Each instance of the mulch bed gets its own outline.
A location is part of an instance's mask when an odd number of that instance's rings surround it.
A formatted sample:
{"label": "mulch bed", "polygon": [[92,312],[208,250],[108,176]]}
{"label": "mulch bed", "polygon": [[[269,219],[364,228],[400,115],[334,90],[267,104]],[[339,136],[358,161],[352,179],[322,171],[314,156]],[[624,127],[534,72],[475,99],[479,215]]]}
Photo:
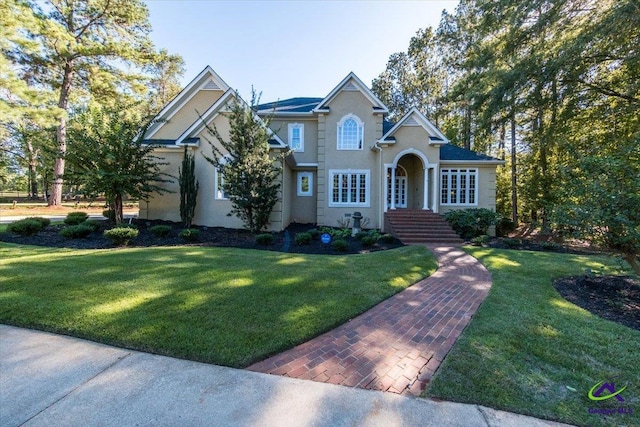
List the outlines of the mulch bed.
{"label": "mulch bed", "polygon": [[640,283],[636,280],[626,276],[592,276],[582,275],[556,279],[553,284],[556,290],[567,300],[602,318],[616,322],[640,331]]}
{"label": "mulch bed", "polygon": [[[182,224],[164,221],[148,221],[139,219],[133,221],[139,231],[139,235],[129,243],[129,247],[178,246],[187,245],[229,247],[298,253],[339,255],[348,254],[366,253],[395,248],[404,245],[397,239],[390,243],[379,241],[372,247],[364,247],[356,238],[348,238],[349,248],[344,252],[337,252],[318,240],[314,240],[308,245],[296,245],[295,240],[295,233],[304,232],[316,227],[312,224],[291,224],[285,231],[273,233],[274,239],[273,244],[266,246],[257,244],[255,235],[245,230],[230,229],[219,227],[203,227],[197,226],[191,227],[201,230],[197,242],[187,242],[178,235],[183,228]],[[103,231],[114,226],[107,221],[102,221],[99,228],[86,238],[76,239],[66,239],[58,234],[64,225],[51,225],[33,236],[20,236],[8,232],[0,233],[0,241],[19,244],[78,249],[104,249],[113,247],[111,241],[103,236]],[[148,229],[156,225],[167,225],[172,228],[168,237],[157,237]]]}

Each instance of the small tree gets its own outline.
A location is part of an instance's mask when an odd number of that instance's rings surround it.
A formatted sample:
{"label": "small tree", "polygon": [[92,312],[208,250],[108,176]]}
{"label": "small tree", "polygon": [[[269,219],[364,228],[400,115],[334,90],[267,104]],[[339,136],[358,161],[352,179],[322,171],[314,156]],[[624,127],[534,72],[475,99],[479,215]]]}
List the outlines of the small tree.
{"label": "small tree", "polygon": [[197,200],[197,196],[199,188],[199,184],[195,176],[195,157],[188,152],[187,146],[185,146],[183,159],[181,168],[179,170],[180,204],[180,216],[185,228],[190,228],[194,217]]}
{"label": "small tree", "polygon": [[282,168],[280,162],[270,156],[270,135],[268,130],[269,120],[263,121],[252,112],[259,101],[254,90],[252,92],[251,106],[234,101],[228,114],[230,126],[229,140],[224,139],[214,125],[206,127],[211,135],[219,142],[219,146],[207,140],[212,148],[212,158],[203,154],[207,161],[217,168],[224,178],[223,189],[232,203],[232,211],[228,214],[238,216],[252,233],[258,233],[268,225],[272,210],[277,201],[280,184],[278,180]]}
{"label": "small tree", "polygon": [[115,213],[115,220],[118,225],[123,221],[123,200],[126,195],[135,198],[146,199],[151,192],[163,193],[168,191],[158,185],[168,181],[168,175],[160,171],[160,166],[167,163],[160,163],[158,157],[152,155],[153,146],[143,144],[142,139],[147,126],[140,126],[140,119],[130,113],[125,106],[116,106],[112,108],[91,108],[78,116],[69,132],[69,149],[65,157],[70,167],[65,178],[82,186],[87,194],[94,197],[100,194],[105,194],[110,207]]}
{"label": "small tree", "polygon": [[576,237],[585,239],[602,245],[606,248],[620,253],[639,276],[640,272],[640,137],[620,143],[619,150],[606,156],[599,154],[584,156],[578,159],[576,166],[568,172],[571,185],[566,191],[564,202],[555,208],[553,218],[558,228]]}

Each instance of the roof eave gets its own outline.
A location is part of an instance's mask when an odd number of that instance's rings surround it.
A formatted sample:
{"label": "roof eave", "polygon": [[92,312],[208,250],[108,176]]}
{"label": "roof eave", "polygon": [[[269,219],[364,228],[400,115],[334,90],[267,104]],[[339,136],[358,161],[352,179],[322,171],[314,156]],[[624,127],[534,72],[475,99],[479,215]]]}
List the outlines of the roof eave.
{"label": "roof eave", "polygon": [[477,165],[504,165],[506,162],[502,160],[496,160],[440,160],[440,164],[461,164],[470,165],[472,164]]}

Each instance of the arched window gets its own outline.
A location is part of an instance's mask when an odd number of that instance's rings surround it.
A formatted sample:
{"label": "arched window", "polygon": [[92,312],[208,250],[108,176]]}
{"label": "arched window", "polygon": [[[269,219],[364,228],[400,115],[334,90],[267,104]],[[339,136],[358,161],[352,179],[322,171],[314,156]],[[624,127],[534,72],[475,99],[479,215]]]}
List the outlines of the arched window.
{"label": "arched window", "polygon": [[364,124],[358,117],[352,114],[350,114],[342,118],[343,119],[338,123],[337,134],[337,150],[362,150],[363,146],[363,133]]}

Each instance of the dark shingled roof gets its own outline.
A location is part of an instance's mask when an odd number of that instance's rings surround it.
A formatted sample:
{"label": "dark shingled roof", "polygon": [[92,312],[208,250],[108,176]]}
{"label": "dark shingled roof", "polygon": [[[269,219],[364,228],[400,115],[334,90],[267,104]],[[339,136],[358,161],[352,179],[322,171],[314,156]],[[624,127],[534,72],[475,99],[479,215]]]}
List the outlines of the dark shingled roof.
{"label": "dark shingled roof", "polygon": [[396,123],[391,122],[387,120],[383,120],[383,135],[385,135],[388,131],[392,129],[395,124]]}
{"label": "dark shingled roof", "polygon": [[313,109],[319,105],[323,98],[298,97],[296,98],[292,98],[269,103],[261,104],[256,107],[258,111],[270,111],[292,113],[309,113],[313,111]]}
{"label": "dark shingled roof", "polygon": [[443,144],[440,149],[440,160],[457,161],[455,160],[468,161],[495,161],[499,159],[486,155],[462,148],[449,144]]}

